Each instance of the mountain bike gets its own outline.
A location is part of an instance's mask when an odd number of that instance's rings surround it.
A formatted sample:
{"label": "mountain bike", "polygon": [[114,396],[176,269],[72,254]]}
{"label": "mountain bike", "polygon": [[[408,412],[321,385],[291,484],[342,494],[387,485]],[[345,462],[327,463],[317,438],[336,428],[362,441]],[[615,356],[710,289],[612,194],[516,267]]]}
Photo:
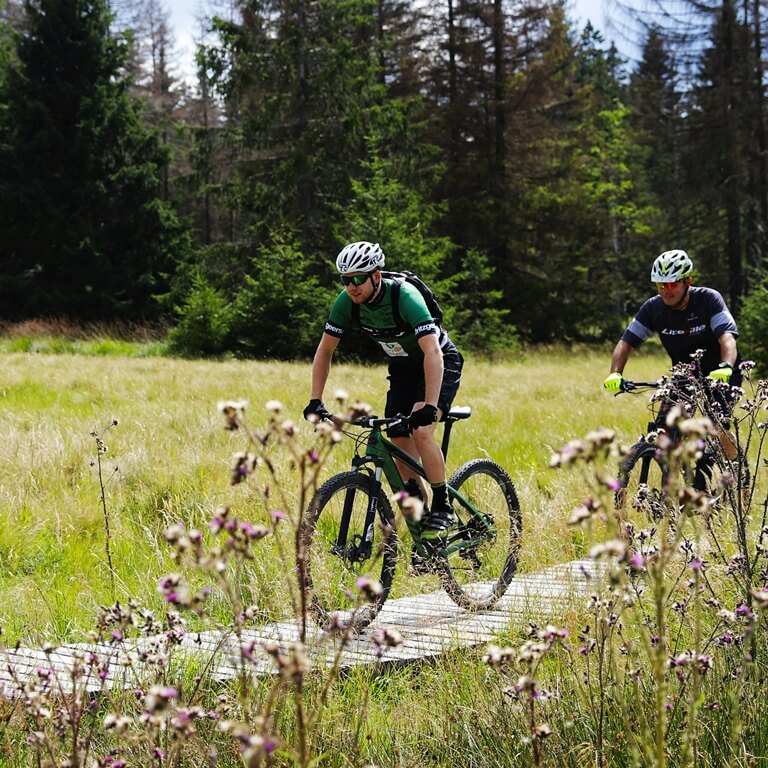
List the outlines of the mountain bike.
{"label": "mountain bike", "polygon": [[[619,487],[615,494],[616,512],[623,513],[628,506],[645,512],[653,521],[659,521],[670,508],[668,494],[671,478],[667,452],[659,448],[658,439],[661,432],[666,432],[673,444],[680,440],[677,431],[663,423],[664,407],[674,403],[683,407],[688,417],[698,412],[708,416],[716,426],[721,418],[710,406],[705,388],[712,386],[707,379],[693,382],[690,378],[678,380],[664,378],[660,381],[637,381],[623,380],[618,394],[637,393],[664,388],[664,394],[651,402],[650,407],[655,419],[648,422],[646,433],[633,445],[619,466],[618,481]],[[741,447],[737,447],[737,457],[731,460],[727,458],[720,437],[711,434],[705,440],[701,456],[694,466],[682,466],[683,484],[710,494],[712,503],[716,503],[723,472],[731,473],[738,491],[742,492],[748,488],[750,481],[749,467]]]}
{"label": "mountain bike", "polygon": [[[385,478],[396,499],[405,497],[407,487],[395,464],[396,459],[424,479],[426,474],[420,462],[385,437],[382,428],[407,421],[407,417],[381,418],[366,416],[346,421],[341,431],[356,442],[350,469],[331,478],[318,489],[304,514],[299,533],[303,557],[299,558],[298,577],[307,599],[307,607],[321,626],[362,629],[376,617],[391,591],[398,557],[398,537],[395,514],[382,482]],[[516,571],[522,528],[520,508],[514,484],[503,467],[488,458],[478,458],[461,465],[448,481],[448,494],[458,521],[442,540],[428,542],[421,539],[419,522],[403,513],[407,531],[413,543],[412,556],[422,572],[436,572],[445,590],[457,605],[473,611],[490,609],[505,592]],[[441,448],[446,458],[453,424],[472,415],[469,407],[453,407],[445,417]],[[368,602],[361,600],[361,589],[368,592]]]}

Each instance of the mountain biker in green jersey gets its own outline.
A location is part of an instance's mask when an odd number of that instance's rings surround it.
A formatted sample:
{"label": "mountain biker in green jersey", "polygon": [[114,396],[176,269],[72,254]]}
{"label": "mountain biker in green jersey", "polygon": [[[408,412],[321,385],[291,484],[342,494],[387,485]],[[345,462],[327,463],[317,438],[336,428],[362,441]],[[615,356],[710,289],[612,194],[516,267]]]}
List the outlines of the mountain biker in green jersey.
{"label": "mountain biker in green jersey", "polygon": [[[381,274],[386,258],[378,243],[359,241],[346,245],[337,256],[336,265],[344,288],[334,302],[313,360],[311,399],[303,413],[308,421],[330,415],[322,401],[334,353],[345,332],[358,320],[363,330],[380,345],[388,360],[389,387],[384,416],[409,415],[407,422],[388,428],[388,435],[396,445],[422,461],[432,492],[431,504],[422,521],[421,538],[434,539],[443,537],[456,520],[448,498],[444,457],[435,436],[435,424],[448,412],[458,390],[463,366],[463,357],[444,329],[435,322],[419,290],[408,282],[400,282],[396,311],[392,301],[392,281]],[[399,464],[398,469],[405,480],[418,480],[406,466]]]}

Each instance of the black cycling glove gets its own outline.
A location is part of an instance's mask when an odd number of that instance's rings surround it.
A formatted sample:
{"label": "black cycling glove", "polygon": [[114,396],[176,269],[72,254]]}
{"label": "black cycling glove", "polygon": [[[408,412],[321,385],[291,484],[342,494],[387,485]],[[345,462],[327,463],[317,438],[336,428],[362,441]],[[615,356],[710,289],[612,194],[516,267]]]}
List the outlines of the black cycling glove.
{"label": "black cycling glove", "polygon": [[411,413],[409,419],[409,428],[411,432],[415,429],[422,426],[426,426],[433,423],[437,420],[437,409],[434,405],[426,404],[419,409]]}
{"label": "black cycling glove", "polygon": [[311,399],[303,411],[303,415],[305,420],[309,421],[311,416],[315,416],[319,420],[330,418],[331,414],[326,408],[321,399]]}

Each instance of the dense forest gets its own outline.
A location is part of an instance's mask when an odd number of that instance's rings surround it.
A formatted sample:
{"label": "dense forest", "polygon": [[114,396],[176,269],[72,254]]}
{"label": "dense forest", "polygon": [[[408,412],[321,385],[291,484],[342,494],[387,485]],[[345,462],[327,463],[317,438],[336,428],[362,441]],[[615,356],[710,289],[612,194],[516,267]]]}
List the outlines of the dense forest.
{"label": "dense forest", "polygon": [[591,26],[575,29],[561,0],[229,0],[201,17],[194,81],[179,77],[167,9],[161,0],[110,3],[104,0],[0,0],[0,317],[6,321],[45,316],[167,324],[179,352],[298,358],[312,353],[331,297],[339,289],[332,262],[343,243],[362,238],[380,242],[391,267],[414,269],[432,284],[446,309],[447,325],[462,345],[490,352],[523,342],[614,340],[641,300],[650,295],[649,266],[658,252],[675,246],[689,251],[697,268],[697,281],[722,291],[758,357],[768,335],[768,291],[763,276],[767,257],[768,173],[764,60],[764,3],[727,0],[658,0],[660,13],[625,17],[640,56],[631,64]]}

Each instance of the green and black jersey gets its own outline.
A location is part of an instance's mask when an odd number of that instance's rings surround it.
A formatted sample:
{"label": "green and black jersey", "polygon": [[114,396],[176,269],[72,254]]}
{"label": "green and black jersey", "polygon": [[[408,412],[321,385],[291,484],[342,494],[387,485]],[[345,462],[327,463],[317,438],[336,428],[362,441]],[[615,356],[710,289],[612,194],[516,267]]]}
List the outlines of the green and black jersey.
{"label": "green and black jersey", "polygon": [[[447,342],[447,334],[436,325],[419,290],[406,282],[400,283],[398,309],[403,322],[398,322],[392,302],[392,280],[382,278],[382,290],[374,303],[359,305],[359,322],[362,329],[374,339],[391,358],[424,357],[417,339],[430,334],[438,334],[441,347]],[[344,289],[335,301],[325,326],[325,332],[340,339],[356,321],[353,314],[354,303]]]}

